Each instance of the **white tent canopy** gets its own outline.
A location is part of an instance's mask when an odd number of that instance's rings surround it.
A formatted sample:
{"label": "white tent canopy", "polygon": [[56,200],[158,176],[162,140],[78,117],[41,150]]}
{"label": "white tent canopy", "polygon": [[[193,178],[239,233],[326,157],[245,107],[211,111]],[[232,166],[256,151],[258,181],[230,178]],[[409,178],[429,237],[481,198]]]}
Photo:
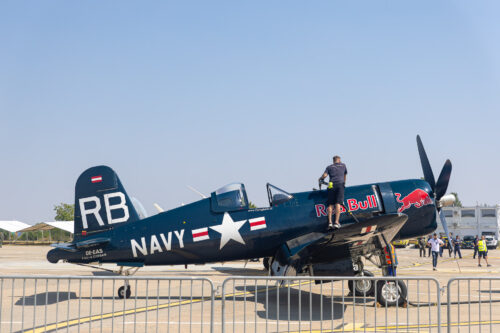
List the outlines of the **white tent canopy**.
{"label": "white tent canopy", "polygon": [[0,229],[8,231],[12,233],[17,232],[30,226],[31,225],[18,221],[0,221]]}
{"label": "white tent canopy", "polygon": [[50,222],[43,222],[33,225],[29,225],[25,228],[19,231],[22,231],[20,232],[37,231],[41,231],[48,230],[59,229],[72,233],[74,233],[74,222],[72,221],[54,221]]}
{"label": "white tent canopy", "polygon": [[72,235],[74,232],[74,221],[54,221],[52,222],[44,222],[47,224],[59,229],[61,229],[71,233]]}

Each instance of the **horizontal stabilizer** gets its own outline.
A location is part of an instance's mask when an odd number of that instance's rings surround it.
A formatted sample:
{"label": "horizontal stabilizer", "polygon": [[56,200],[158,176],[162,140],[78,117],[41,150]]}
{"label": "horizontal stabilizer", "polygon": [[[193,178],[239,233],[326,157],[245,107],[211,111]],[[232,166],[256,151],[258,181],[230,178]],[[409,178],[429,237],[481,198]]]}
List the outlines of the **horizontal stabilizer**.
{"label": "horizontal stabilizer", "polygon": [[110,238],[92,238],[94,239],[90,239],[82,241],[76,243],[76,248],[81,249],[79,248],[84,248],[93,246],[98,245],[102,245],[106,244],[110,242]]}
{"label": "horizontal stabilizer", "polygon": [[52,246],[52,247],[70,252],[76,252],[77,250],[77,249],[74,243],[55,243],[50,245]]}

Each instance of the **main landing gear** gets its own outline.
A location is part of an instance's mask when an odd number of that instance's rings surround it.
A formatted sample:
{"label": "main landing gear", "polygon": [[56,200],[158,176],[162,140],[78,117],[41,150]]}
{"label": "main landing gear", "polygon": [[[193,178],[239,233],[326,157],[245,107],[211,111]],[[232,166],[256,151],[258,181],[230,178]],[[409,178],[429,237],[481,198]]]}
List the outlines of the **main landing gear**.
{"label": "main landing gear", "polygon": [[399,280],[393,281],[387,281],[379,280],[377,284],[377,300],[380,305],[389,307],[394,306],[404,306],[406,302],[407,296],[407,289],[406,285],[403,281]]}
{"label": "main landing gear", "polygon": [[[375,296],[375,280],[358,280],[354,281],[350,280],[352,281],[348,281],[348,285],[350,293],[358,296]],[[360,276],[373,277],[374,275],[373,273],[367,270],[364,270],[359,274],[355,276]]]}
{"label": "main landing gear", "polygon": [[[376,286],[369,290],[374,292],[376,288],[376,294],[377,302],[382,306],[404,306],[407,302],[407,287],[403,280],[376,280]],[[379,240],[379,246],[368,255],[364,255],[365,258],[382,270],[382,275],[390,278],[396,276],[397,258],[394,247],[387,242],[383,236]],[[356,295],[364,295],[357,290],[356,290]],[[364,281],[354,281],[357,282],[366,282]],[[371,295],[375,297],[375,293]]]}

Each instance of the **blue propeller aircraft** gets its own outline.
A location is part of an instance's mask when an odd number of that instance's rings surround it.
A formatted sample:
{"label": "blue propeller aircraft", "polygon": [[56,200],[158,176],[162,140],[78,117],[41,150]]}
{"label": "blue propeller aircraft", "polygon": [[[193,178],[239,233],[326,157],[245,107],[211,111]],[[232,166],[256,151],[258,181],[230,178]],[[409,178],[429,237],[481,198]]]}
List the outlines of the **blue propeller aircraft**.
{"label": "blue propeller aircraft", "polygon": [[[268,183],[267,190],[269,201],[269,207],[250,208],[244,185],[239,183],[230,184],[213,192],[210,197],[149,217],[141,218],[115,172],[107,166],[97,166],[84,171],[77,180],[75,190],[74,240],[70,243],[54,244],[55,248],[48,252],[47,258],[52,264],[60,261],[84,265],[113,263],[119,266],[118,274],[131,275],[144,265],[183,265],[263,258],[270,275],[279,276],[303,274],[314,276],[343,276],[374,275],[363,268],[363,258],[381,268],[384,276],[395,275],[395,256],[390,241],[427,235],[437,229],[436,214],[443,206],[455,201],[453,196],[445,195],[451,172],[451,162],[447,160],[436,183],[419,135],[417,142],[425,180],[415,179],[376,183],[347,187],[345,191],[346,202],[340,218],[342,227],[337,230],[327,230],[326,190],[317,189],[296,193],[288,193]],[[392,305],[402,302],[407,290],[404,283],[385,282],[375,286],[370,280],[363,283],[350,284],[351,292],[373,296],[375,288],[382,288],[377,294],[382,304]],[[118,290],[119,298],[130,297],[130,286],[126,284]],[[439,214],[447,235],[445,216]],[[388,297],[392,294],[402,295],[398,298]]]}

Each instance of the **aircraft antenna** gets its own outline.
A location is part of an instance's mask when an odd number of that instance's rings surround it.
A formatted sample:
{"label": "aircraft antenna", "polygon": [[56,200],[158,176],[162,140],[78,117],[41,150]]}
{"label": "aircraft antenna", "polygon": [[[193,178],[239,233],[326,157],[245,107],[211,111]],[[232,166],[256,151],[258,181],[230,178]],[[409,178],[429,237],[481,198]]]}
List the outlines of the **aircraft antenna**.
{"label": "aircraft antenna", "polygon": [[199,195],[203,198],[207,198],[207,196],[206,196],[202,193],[194,188],[188,185],[186,185],[188,189],[192,190],[194,192]]}

